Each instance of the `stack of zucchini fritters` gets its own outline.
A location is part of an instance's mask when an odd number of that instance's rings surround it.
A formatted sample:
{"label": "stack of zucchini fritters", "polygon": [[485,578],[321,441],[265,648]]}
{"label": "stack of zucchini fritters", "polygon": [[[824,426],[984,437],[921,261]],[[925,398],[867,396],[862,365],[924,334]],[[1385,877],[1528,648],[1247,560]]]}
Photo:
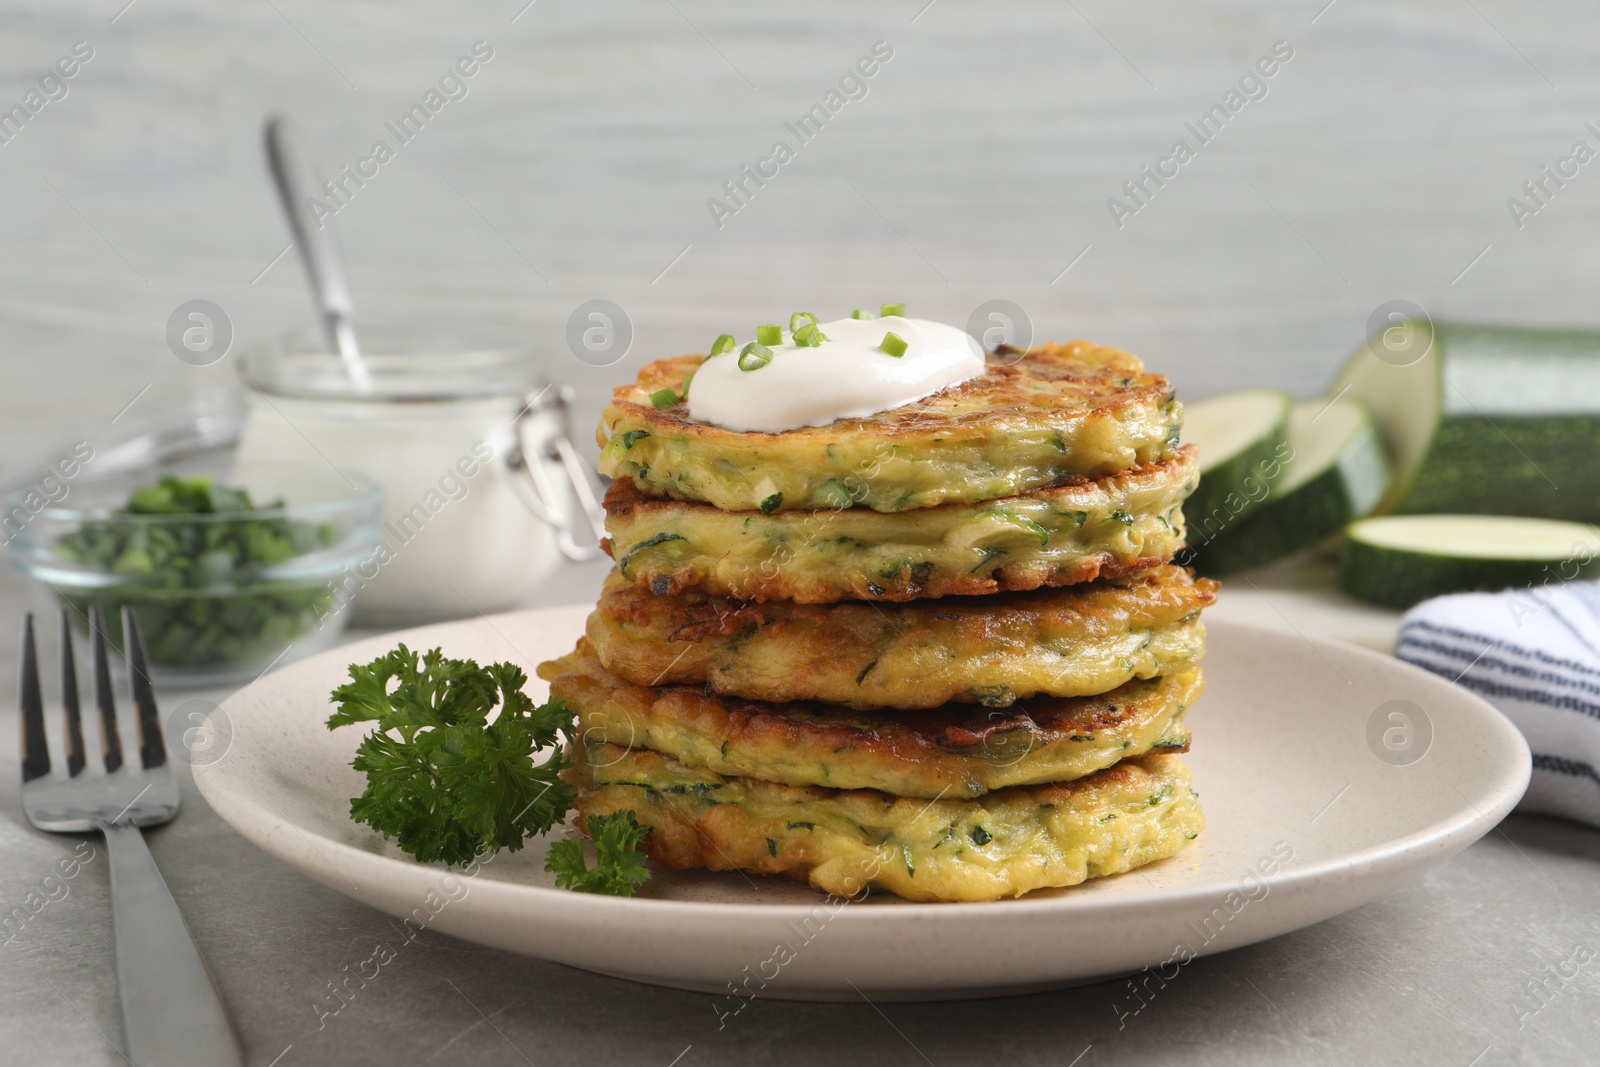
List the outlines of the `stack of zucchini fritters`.
{"label": "stack of zucchini fritters", "polygon": [[1180,504],[1197,480],[1194,449],[1177,445],[1182,412],[1166,381],[1123,352],[1078,342],[1008,353],[979,377],[875,416],[775,434],[730,431],[690,419],[684,403],[657,408],[650,396],[682,388],[703,357],[689,356],[649,363],[603,413],[601,470],[615,478],[605,500],[614,570],[576,651],[539,669],[578,716],[570,771],[582,817],[631,809],[651,829],[644,849],[666,866],[783,874],[844,897],[870,886],[916,900],[983,901],[1121,872],[1176,853],[1204,825],[1181,753],[1190,739],[1181,717],[1200,692],[1204,633],[1198,613],[1214,601],[1216,585],[1170,563],[1184,537]]}

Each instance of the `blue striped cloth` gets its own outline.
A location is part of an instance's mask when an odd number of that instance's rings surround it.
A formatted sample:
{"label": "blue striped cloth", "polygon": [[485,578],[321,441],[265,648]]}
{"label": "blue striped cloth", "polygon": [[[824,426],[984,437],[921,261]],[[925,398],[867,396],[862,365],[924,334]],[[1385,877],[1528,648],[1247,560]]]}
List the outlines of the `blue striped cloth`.
{"label": "blue striped cloth", "polygon": [[1530,786],[1517,811],[1556,815],[1600,827],[1600,583],[1576,582],[1490,594],[1459,594],[1432,599],[1414,607],[1402,619],[1396,639],[1395,656],[1479,694],[1502,711],[1523,732],[1532,753],[1533,772]]}

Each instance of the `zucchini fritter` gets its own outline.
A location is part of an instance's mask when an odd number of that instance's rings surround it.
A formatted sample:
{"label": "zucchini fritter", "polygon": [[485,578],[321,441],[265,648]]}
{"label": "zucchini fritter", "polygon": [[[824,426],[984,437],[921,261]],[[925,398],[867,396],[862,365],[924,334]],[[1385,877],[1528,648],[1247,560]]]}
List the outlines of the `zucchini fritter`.
{"label": "zucchini fritter", "polygon": [[685,765],[725,776],[746,776],[790,785],[875,790],[909,798],[974,797],[1001,788],[1063,781],[1092,774],[1126,757],[1187,750],[1189,735],[1181,720],[1204,686],[1200,670],[1130,682],[1105,695],[1069,698],[1034,698],[1000,711],[960,705],[912,712],[861,712],[815,702],[767,703],[709,695],[700,687],[631,685],[604,671],[585,640],[572,655],[540,665],[539,673],[576,714],[579,738],[588,746],[609,745],[658,751]]}
{"label": "zucchini fritter", "polygon": [[650,858],[677,869],[739,870],[790,877],[837,896],[855,896],[869,886],[919,901],[984,901],[1121,873],[1177,853],[1205,825],[1187,768],[1177,756],[1161,755],[1125,760],[1094,775],[1066,783],[1005,789],[974,799],[906,799],[872,791],[799,788],[748,778],[727,778],[687,767],[655,752],[576,744],[576,766],[562,773],[579,789],[576,804],[582,818],[627,809],[652,830],[642,846]]}
{"label": "zucchini fritter", "polygon": [[588,640],[606,670],[636,685],[704,684],[709,692],[765,701],[817,700],[858,708],[930,709],[953,701],[1003,707],[1038,694],[1067,697],[1105,693],[1134,678],[1148,678],[1194,667],[1204,653],[1204,630],[1198,613],[1215,602],[1216,582],[1193,579],[1185,569],[1167,564],[1120,579],[983,598],[958,597],[887,604],[849,602],[827,605],[743,601],[694,589],[660,597],[612,573],[587,627]]}
{"label": "zucchini fritter", "polygon": [[668,387],[678,392],[705,357],[681,356],[645,364],[636,383],[618,387],[598,429],[601,473],[634,484],[642,493],[708,503],[726,511],[863,507],[886,513],[1006,497],[1085,478],[1096,478],[1168,458],[1176,447],[1182,412],[1165,377],[1146,372],[1139,358],[1119,350],[1074,341],[1031,349],[1012,365],[991,367],[982,375],[917,401],[873,415],[779,433],[738,432],[690,419],[684,406],[655,408],[650,394]]}
{"label": "zucchini fritter", "polygon": [[774,513],[724,511],[710,505],[648,498],[626,481],[614,481],[606,496],[608,547],[623,577],[660,595],[694,587],[743,599],[827,603],[850,599],[892,601],[1059,586],[1130,573],[1163,563],[1183,547],[1185,528],[1180,504],[1199,479],[1195,448],[1187,445],[1165,461],[1099,478],[978,504],[950,504],[903,513],[883,513],[860,507]]}

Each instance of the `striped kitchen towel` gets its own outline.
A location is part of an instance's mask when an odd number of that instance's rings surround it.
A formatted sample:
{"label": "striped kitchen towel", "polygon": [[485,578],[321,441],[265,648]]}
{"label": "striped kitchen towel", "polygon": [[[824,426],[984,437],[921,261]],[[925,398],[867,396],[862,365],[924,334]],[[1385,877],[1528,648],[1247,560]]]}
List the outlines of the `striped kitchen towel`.
{"label": "striped kitchen towel", "polygon": [[1489,594],[1475,593],[1438,597],[1415,606],[1402,619],[1396,641],[1396,656],[1477,693],[1501,710],[1522,732],[1532,753],[1533,772],[1530,787],[1518,808],[1520,812],[1557,815],[1600,827],[1600,583],[1576,582]]}

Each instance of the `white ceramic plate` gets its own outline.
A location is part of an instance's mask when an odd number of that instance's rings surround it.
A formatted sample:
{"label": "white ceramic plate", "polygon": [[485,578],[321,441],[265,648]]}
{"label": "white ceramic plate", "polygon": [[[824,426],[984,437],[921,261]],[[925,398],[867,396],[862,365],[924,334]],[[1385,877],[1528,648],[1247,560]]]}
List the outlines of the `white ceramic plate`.
{"label": "white ceramic plate", "polygon": [[647,982],[728,994],[735,987],[769,997],[931,999],[1013,993],[1082,982],[1153,967],[1170,977],[1187,958],[1257,942],[1326,919],[1381,896],[1448,858],[1488,831],[1520,799],[1530,776],[1530,754],[1518,731],[1487,703],[1439,679],[1369,650],[1231,622],[1211,625],[1207,693],[1188,716],[1195,738],[1190,761],[1209,825],[1196,842],[1174,858],[1121,876],[987,904],[914,904],[884,895],[840,906],[801,886],[771,878],[659,870],[637,898],[621,899],[564,891],[543,871],[544,841],[493,859],[471,877],[417,863],[347,816],[365,778],[348,767],[363,728],[325,729],[329,695],[351,662],[371,659],[399,641],[485,662],[510,658],[527,668],[572,648],[588,608],[570,607],[431,626],[345,646],[266,676],[222,705],[232,742],[219,760],[196,768],[196,781],[216,812],[252,842],[326,885],[385,912],[452,935],[600,972]]}

